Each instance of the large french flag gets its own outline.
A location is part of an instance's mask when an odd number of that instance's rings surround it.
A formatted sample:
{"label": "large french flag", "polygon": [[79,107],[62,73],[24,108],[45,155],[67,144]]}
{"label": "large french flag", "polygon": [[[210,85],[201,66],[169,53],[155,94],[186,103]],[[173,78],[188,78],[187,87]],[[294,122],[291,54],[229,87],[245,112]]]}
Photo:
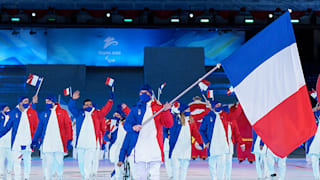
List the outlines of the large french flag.
{"label": "large french flag", "polygon": [[277,155],[281,157],[285,157],[308,139],[315,134],[317,128],[313,114],[304,78],[292,25],[290,21],[290,14],[287,12],[264,29],[221,63],[230,81],[248,119],[257,133],[268,147]]}

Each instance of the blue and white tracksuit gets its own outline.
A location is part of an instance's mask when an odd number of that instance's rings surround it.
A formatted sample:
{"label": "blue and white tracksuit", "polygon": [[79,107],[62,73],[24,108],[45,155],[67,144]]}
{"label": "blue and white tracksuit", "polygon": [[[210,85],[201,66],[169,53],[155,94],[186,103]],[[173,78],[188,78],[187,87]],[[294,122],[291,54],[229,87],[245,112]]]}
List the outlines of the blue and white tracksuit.
{"label": "blue and white tracksuit", "polygon": [[268,172],[270,175],[275,173],[274,166],[274,165],[277,160],[278,164],[279,170],[278,176],[279,174],[279,180],[283,180],[285,179],[286,171],[286,163],[287,157],[281,158],[277,156],[268,148],[267,149],[267,162]]}
{"label": "blue and white tracksuit", "polygon": [[23,111],[19,110],[18,106],[12,110],[9,115],[10,118],[5,127],[1,129],[0,134],[0,138],[12,129],[11,144],[13,162],[15,178],[17,180],[21,180],[21,159],[23,159],[24,165],[24,179],[29,179],[31,168],[31,155],[32,151],[31,147],[32,138],[37,127],[38,121],[37,114],[35,110],[29,107]]}
{"label": "blue and white tracksuit", "polygon": [[[267,166],[266,151],[267,149],[260,137],[257,135],[253,128],[252,129],[253,141],[253,145],[251,149],[251,154],[252,152],[255,156],[256,165],[256,169],[258,177],[259,178],[263,178],[263,174],[261,173],[264,173],[264,176],[268,177]],[[263,146],[263,147],[261,150],[260,147]],[[264,172],[261,171],[263,170]]]}
{"label": "blue and white tracksuit", "polygon": [[[305,143],[307,158],[311,160],[313,172],[315,179],[320,179],[319,172],[319,167],[320,149],[320,133],[319,128],[318,128],[316,134],[312,137]],[[318,127],[320,118],[320,110],[319,110],[315,112],[314,113],[315,117],[317,126]]]}
{"label": "blue and white tracksuit", "polygon": [[[0,179],[3,179],[6,175],[6,179],[11,179],[11,176],[13,165],[12,153],[10,143],[11,145],[11,129],[7,134],[0,138]],[[6,115],[1,112],[0,113],[0,127],[5,127],[5,126],[9,119],[9,115]],[[6,170],[4,173],[5,167],[5,160],[7,160],[7,165]]]}
{"label": "blue and white tracksuit", "polygon": [[119,157],[119,161],[123,160],[125,155],[129,155],[134,147],[135,171],[139,173],[133,173],[137,176],[133,179],[140,180],[144,180],[148,178],[148,177],[152,180],[160,179],[160,169],[161,163],[164,159],[163,154],[163,135],[162,137],[163,126],[167,127],[171,127],[173,123],[172,117],[170,111],[164,111],[160,113],[160,114],[143,125],[141,130],[138,132],[136,132],[131,128],[135,125],[141,125],[147,119],[151,117],[162,108],[162,105],[157,104],[155,101],[150,101],[146,103],[143,103],[139,101],[137,106],[133,107],[128,115],[124,124],[124,127],[127,132]]}
{"label": "blue and white tracksuit", "polygon": [[204,116],[203,120],[199,129],[202,139],[203,140],[205,144],[209,143],[209,147],[207,149],[209,168],[212,180],[216,180],[216,179],[220,180],[224,179],[225,166],[226,160],[226,154],[230,152],[229,146],[227,140],[225,129],[222,121],[220,117],[220,113],[217,113],[213,111],[209,111],[208,115]]}
{"label": "blue and white tracksuit", "polygon": [[192,124],[189,120],[189,116],[185,116],[185,125],[182,125],[181,120],[180,114],[174,114],[173,119],[174,119],[174,123],[172,127],[170,129],[170,137],[169,144],[170,146],[169,157],[171,160],[173,179],[174,180],[184,180],[186,179],[189,162],[191,158],[191,140],[192,136],[196,138],[196,141],[202,144],[201,136],[200,135],[196,126],[196,124]]}
{"label": "blue and white tracksuit", "polygon": [[[112,178],[112,179],[119,180],[123,179],[123,168],[117,166],[118,161],[119,163],[119,158],[120,150],[127,132],[124,130],[122,122],[115,122],[118,121],[113,119],[112,118],[110,127],[114,127],[111,132],[107,130],[104,136],[104,140],[110,142],[109,147],[109,158],[110,162],[114,163],[115,174],[114,175]],[[110,139],[106,136],[109,134],[111,134],[111,139]]]}

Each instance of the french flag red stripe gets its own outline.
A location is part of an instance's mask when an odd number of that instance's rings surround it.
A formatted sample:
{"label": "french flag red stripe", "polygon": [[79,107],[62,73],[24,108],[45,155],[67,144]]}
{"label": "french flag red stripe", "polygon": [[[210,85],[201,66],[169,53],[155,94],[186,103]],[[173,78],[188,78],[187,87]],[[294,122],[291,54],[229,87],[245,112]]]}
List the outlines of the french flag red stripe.
{"label": "french flag red stripe", "polygon": [[[298,146],[302,144],[298,142],[304,142],[310,137],[315,134],[316,130],[317,130],[316,123],[310,123],[310,119],[314,119],[310,101],[308,95],[306,86],[304,85],[295,93],[282,102],[262,118],[256,122],[253,126],[257,133],[260,135],[264,142],[277,156],[283,157],[287,156],[287,152],[291,152],[298,147]],[[279,144],[283,144],[283,146],[279,146]],[[306,110],[311,112],[306,112]]]}

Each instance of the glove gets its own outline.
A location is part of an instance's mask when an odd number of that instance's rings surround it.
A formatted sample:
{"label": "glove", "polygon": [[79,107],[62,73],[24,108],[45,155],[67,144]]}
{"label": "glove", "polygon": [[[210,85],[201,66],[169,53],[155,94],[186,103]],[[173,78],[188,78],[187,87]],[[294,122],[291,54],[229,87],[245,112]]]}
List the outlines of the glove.
{"label": "glove", "polygon": [[101,150],[105,150],[105,144],[102,144],[101,149]]}
{"label": "glove", "polygon": [[114,100],[115,94],[114,92],[110,91],[109,94],[110,100]]}
{"label": "glove", "polygon": [[73,148],[72,143],[71,145],[72,141],[70,140],[68,140],[67,145],[67,149],[69,150]]}

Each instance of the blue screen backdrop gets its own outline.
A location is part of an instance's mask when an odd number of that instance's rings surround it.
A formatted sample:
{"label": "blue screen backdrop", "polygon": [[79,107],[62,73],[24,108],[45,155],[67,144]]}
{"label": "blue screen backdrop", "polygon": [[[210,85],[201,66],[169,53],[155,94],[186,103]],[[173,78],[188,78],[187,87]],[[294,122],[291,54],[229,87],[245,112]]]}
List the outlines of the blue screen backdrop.
{"label": "blue screen backdrop", "polygon": [[213,66],[227,57],[244,43],[245,39],[245,31],[213,31],[206,28],[181,28],[159,29],[123,28],[111,28],[107,29],[99,28],[66,28],[60,29],[56,28],[44,29],[33,29],[37,34],[29,34],[30,29],[19,29],[17,34],[13,35],[11,30],[0,30],[0,65],[16,65],[39,64],[81,64],[89,66],[143,66],[144,48],[148,46],[157,47],[203,47],[205,56],[205,66]]}

